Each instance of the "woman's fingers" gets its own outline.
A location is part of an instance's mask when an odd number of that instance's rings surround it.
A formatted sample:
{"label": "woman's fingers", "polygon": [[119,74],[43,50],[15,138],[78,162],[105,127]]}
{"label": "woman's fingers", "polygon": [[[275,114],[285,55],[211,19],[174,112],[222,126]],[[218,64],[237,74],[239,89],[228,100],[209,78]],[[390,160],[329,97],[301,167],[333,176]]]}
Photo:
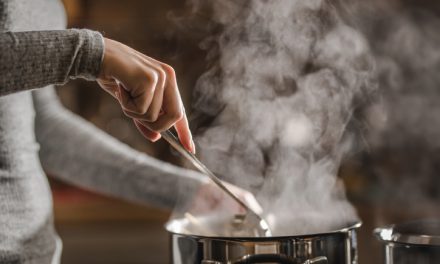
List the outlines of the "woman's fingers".
{"label": "woman's fingers", "polygon": [[155,142],[161,138],[161,136],[159,133],[152,131],[143,125],[140,121],[133,119],[135,125],[142,135],[149,140],[153,142]]}
{"label": "woman's fingers", "polygon": [[154,95],[148,110],[142,119],[148,122],[156,122],[158,119],[161,112],[163,101],[164,91],[168,82],[168,77],[165,72],[161,69],[158,69],[159,75],[159,80],[157,85],[155,89]]}
{"label": "woman's fingers", "polygon": [[159,117],[156,122],[152,122],[148,124],[148,127],[154,131],[161,132],[168,129],[174,125],[178,121],[182,118],[184,114],[181,100],[179,91],[177,85],[175,74],[174,70],[169,66],[163,64],[163,68],[167,76],[167,83],[163,95],[163,99],[161,109],[162,114]]}
{"label": "woman's fingers", "polygon": [[[133,118],[151,123],[157,121],[163,102],[163,95],[167,80],[167,76],[165,72],[157,66],[149,65],[150,68],[143,74],[155,76],[153,79],[140,76],[136,79],[142,80],[141,84],[138,84],[138,88],[134,89],[125,87],[130,87],[127,80],[124,85],[120,84],[120,104],[126,115]],[[148,71],[152,72],[147,74]]]}
{"label": "woman's fingers", "polygon": [[[128,111],[127,112],[142,116],[146,114],[148,110],[153,99],[158,82],[159,77],[157,73],[150,73],[146,72],[138,76],[134,76],[131,78],[127,79],[121,83],[121,87],[124,89],[120,89],[121,95],[121,104],[124,110]],[[144,75],[152,75],[150,76],[142,76]]]}
{"label": "woman's fingers", "polygon": [[136,120],[135,124],[144,136],[153,141],[160,138],[160,132],[166,130],[175,125],[177,131],[182,144],[190,151],[194,152],[194,146],[188,126],[188,122],[183,109],[179,91],[177,85],[176,76],[172,67],[142,54],[118,42],[107,39],[105,39],[105,46],[104,57],[98,82],[104,89],[118,99],[123,111],[127,116]]}
{"label": "woman's fingers", "polygon": [[162,132],[170,128],[177,122],[183,118],[183,112],[176,106],[174,106],[170,109],[164,110],[164,114],[160,115],[157,121],[153,123],[150,123],[143,121],[143,124],[145,124],[152,130],[158,132]]}
{"label": "woman's fingers", "polygon": [[189,126],[188,121],[183,108],[184,115],[183,113],[183,118],[176,122],[174,126],[178,134],[179,139],[184,147],[189,151],[195,154],[196,150],[195,149],[195,145],[192,139],[192,135]]}

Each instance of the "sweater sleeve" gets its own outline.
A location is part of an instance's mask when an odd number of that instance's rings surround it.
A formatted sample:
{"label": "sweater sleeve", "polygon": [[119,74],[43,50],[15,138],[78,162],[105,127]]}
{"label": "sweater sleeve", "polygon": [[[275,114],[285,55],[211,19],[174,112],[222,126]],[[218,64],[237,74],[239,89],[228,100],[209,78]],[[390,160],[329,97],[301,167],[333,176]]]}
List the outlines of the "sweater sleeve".
{"label": "sweater sleeve", "polygon": [[184,193],[186,198],[191,197],[202,183],[207,181],[204,177],[194,171],[183,169],[158,160],[135,150],[120,142],[69,111],[62,107],[52,87],[33,91],[33,96],[36,112],[36,134],[40,147],[40,159],[43,166],[49,173],[69,183],[94,191],[143,204],[148,204],[163,208],[172,208]]}
{"label": "sweater sleeve", "polygon": [[98,75],[103,56],[104,45],[102,35],[94,31],[83,29],[71,29],[67,30],[45,31],[13,32],[6,32],[0,33],[0,96],[6,95],[12,93],[30,89],[43,87],[52,84],[62,84],[66,82],[71,78],[83,78],[92,80]]}

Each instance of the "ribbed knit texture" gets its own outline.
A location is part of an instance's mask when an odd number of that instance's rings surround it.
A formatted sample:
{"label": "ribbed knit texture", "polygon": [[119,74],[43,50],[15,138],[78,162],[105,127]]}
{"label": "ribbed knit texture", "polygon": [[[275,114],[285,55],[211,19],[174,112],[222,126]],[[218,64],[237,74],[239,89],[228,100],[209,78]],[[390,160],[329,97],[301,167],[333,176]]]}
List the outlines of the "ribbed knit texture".
{"label": "ribbed knit texture", "polygon": [[52,199],[46,176],[43,171],[43,167],[57,177],[65,181],[91,190],[141,203],[170,208],[174,205],[179,197],[179,191],[183,191],[186,195],[192,193],[205,180],[199,174],[161,162],[128,147],[62,107],[57,98],[52,84],[63,84],[71,78],[84,78],[92,80],[98,75],[103,55],[103,38],[98,32],[80,29],[64,30],[65,18],[62,5],[58,0],[0,0],[0,263],[53,264],[58,263],[61,246],[53,226]]}
{"label": "ribbed knit texture", "polygon": [[3,76],[0,80],[0,96],[16,91],[16,89],[27,89],[43,87],[52,84],[63,84],[71,78],[82,78],[94,80],[98,73],[102,59],[103,43],[101,35],[97,32],[86,30],[82,30],[70,29],[72,30],[48,31],[20,32],[6,32],[0,34],[0,76]]}

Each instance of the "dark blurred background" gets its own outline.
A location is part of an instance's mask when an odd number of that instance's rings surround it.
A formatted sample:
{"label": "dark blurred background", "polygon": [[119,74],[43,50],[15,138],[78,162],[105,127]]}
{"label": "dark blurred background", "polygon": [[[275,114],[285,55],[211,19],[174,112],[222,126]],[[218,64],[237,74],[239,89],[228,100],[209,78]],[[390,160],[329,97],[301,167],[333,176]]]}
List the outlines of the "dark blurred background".
{"label": "dark blurred background", "polygon": [[[168,263],[168,246],[166,233],[163,226],[171,213],[154,208],[143,207],[87,192],[51,179],[51,184],[54,195],[55,217],[57,229],[64,242],[62,264],[78,263]],[[63,0],[68,14],[69,27],[89,28],[102,32],[104,36],[124,43],[146,54],[172,65],[176,70],[180,89],[191,121],[191,103],[192,91],[197,79],[206,69],[206,52],[200,48],[200,43],[205,36],[199,32],[183,32],[178,17],[189,12],[183,0],[164,0],[160,1],[142,0]],[[436,162],[427,161],[423,155],[418,155],[419,150],[416,144],[409,149],[401,148],[362,151],[355,154],[345,162],[341,170],[340,176],[345,182],[349,198],[355,205],[364,224],[360,232],[359,242],[360,263],[381,263],[381,247],[372,234],[374,227],[397,222],[431,216],[439,216],[437,199],[439,195],[437,188],[431,188],[433,199],[428,198],[411,201],[402,199],[406,194],[394,188],[394,183],[405,181],[411,186],[411,179],[400,177],[403,162],[415,162],[430,167],[438,166]],[[75,80],[57,90],[65,106],[113,136],[135,148],[163,160],[179,164],[178,158],[171,154],[167,145],[160,141],[154,145],[146,141],[136,130],[129,119],[125,118],[115,100],[103,92],[95,83]],[[399,5],[406,5],[410,8],[427,7],[435,11],[439,4],[434,1],[410,1]],[[440,185],[437,179],[429,178],[424,184],[428,188]],[[413,178],[419,178],[419,173],[416,169],[413,173]],[[408,150],[414,158],[407,159]],[[392,175],[384,180],[382,174]]]}

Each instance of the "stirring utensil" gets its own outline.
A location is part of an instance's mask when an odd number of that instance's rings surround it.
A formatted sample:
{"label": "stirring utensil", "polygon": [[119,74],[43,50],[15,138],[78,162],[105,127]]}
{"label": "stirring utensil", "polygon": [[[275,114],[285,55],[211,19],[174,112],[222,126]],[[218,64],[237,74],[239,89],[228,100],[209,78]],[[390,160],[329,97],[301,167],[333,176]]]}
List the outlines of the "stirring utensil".
{"label": "stirring utensil", "polygon": [[242,225],[252,229],[255,236],[271,236],[271,232],[268,223],[257,213],[225,186],[222,181],[203,164],[194,154],[190,152],[181,144],[179,140],[174,134],[171,130],[167,130],[161,133],[162,138],[164,139],[176,150],[185,158],[197,169],[201,172],[206,175],[222,190],[239,204],[246,210],[246,214],[242,217],[239,216],[234,219],[235,225],[238,221]]}

